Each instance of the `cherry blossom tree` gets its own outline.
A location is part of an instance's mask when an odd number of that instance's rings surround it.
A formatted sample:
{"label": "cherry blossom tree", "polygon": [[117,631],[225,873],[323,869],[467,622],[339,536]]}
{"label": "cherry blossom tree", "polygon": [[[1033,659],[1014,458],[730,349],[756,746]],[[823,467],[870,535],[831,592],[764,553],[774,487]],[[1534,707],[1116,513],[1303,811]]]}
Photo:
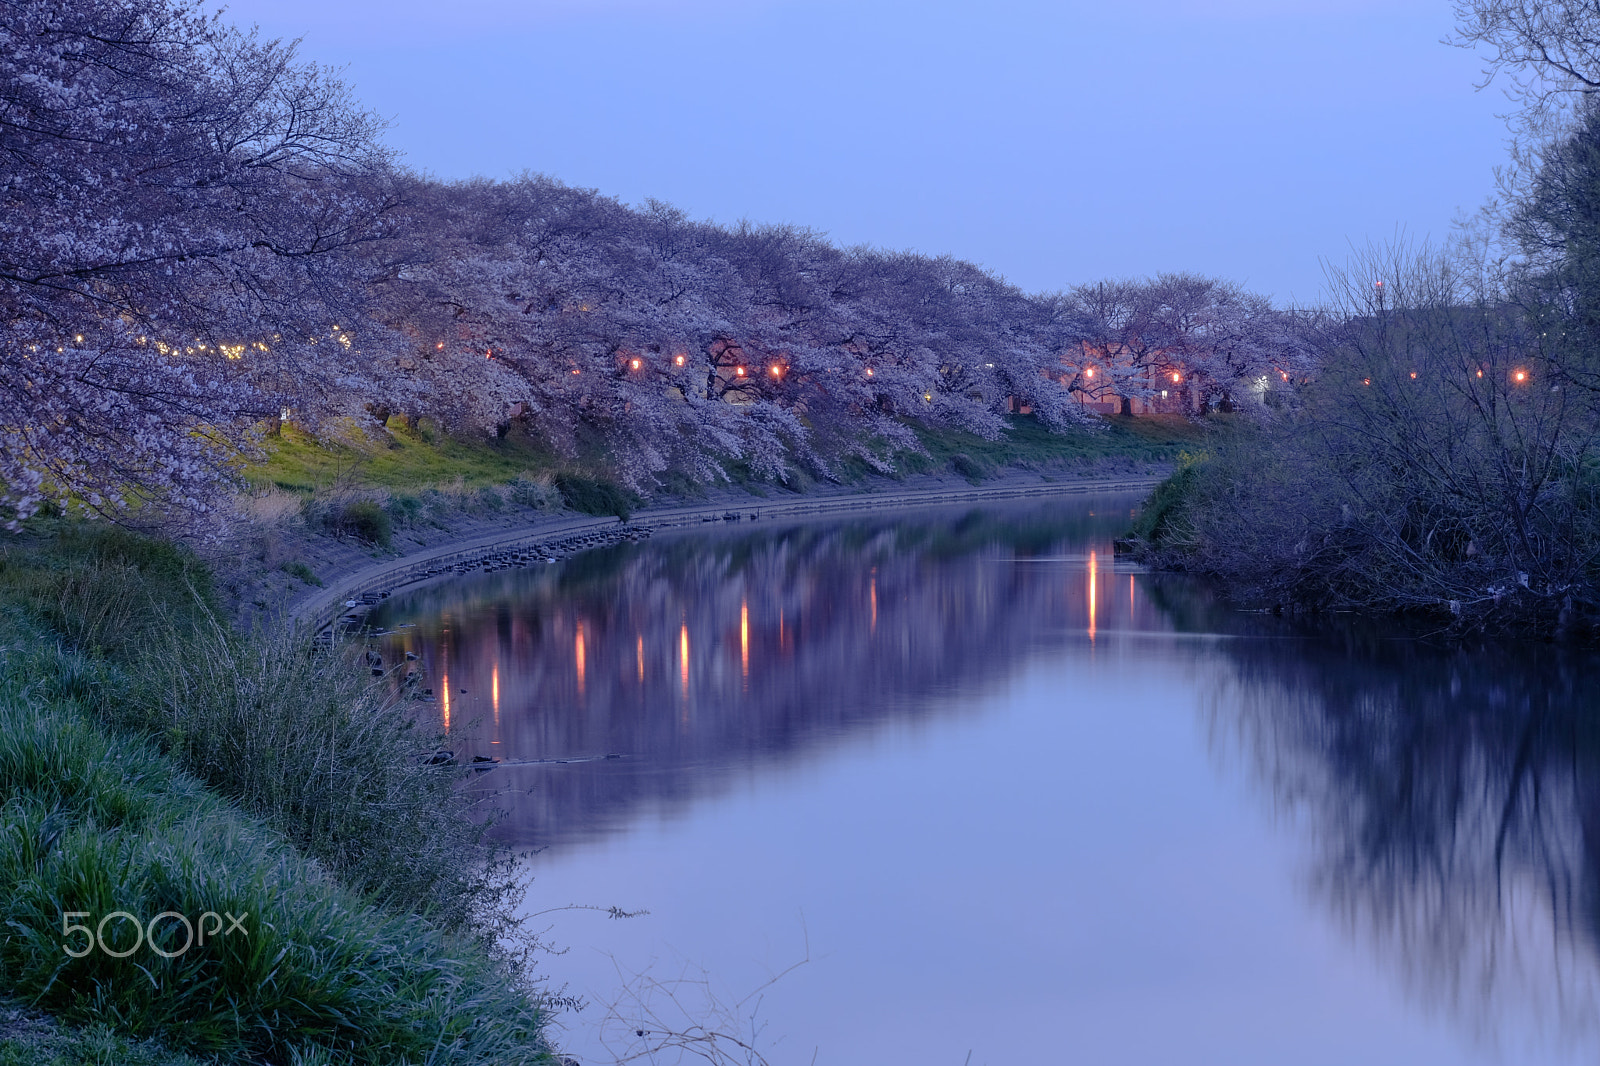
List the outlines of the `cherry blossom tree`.
{"label": "cherry blossom tree", "polygon": [[1231,283],[1191,274],[1165,274],[1149,280],[1105,281],[1079,287],[1061,299],[1069,333],[1076,329],[1079,355],[1069,361],[1068,388],[1097,399],[1108,397],[1146,399],[1173,385],[1195,390],[1201,402],[1243,403],[1277,383],[1301,381],[1315,366],[1314,346],[1294,315],[1274,309],[1266,298],[1246,292]]}
{"label": "cherry blossom tree", "polygon": [[306,369],[336,370],[342,310],[361,295],[361,245],[380,237],[394,203],[377,121],[354,106],[345,87],[325,69],[297,62],[292,46],[233,29],[187,0],[0,0],[0,462],[5,506],[14,520],[32,514],[48,496],[73,497],[104,512],[142,501],[203,512],[247,423],[276,411],[307,380]]}
{"label": "cherry blossom tree", "polygon": [[629,485],[648,490],[670,472],[705,481],[745,470],[762,477],[835,476],[846,458],[889,471],[902,451],[918,449],[917,424],[999,437],[1015,402],[1055,429],[1091,418],[1073,393],[1150,391],[1155,371],[1182,363],[1226,392],[1284,365],[1289,335],[1268,303],[1223,283],[1179,274],[1034,297],[961,260],[839,246],[794,226],[713,226],[653,200],[638,208],[540,176],[443,183],[405,172],[380,143],[380,126],[330,71],[296,61],[293,46],[234,29],[187,0],[0,0],[0,404],[0,474],[10,518],[24,518],[53,494],[109,513],[132,504],[203,511],[256,424],[395,411],[432,418],[455,434],[505,435],[515,423],[574,459],[602,451]]}

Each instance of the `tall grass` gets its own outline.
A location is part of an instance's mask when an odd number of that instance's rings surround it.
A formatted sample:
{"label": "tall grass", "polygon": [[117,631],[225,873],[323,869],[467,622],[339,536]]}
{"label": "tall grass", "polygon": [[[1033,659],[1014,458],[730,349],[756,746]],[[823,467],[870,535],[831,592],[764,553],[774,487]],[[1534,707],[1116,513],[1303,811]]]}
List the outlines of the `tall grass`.
{"label": "tall grass", "polygon": [[454,928],[501,931],[497,917],[517,890],[506,864],[484,837],[484,826],[458,785],[460,770],[423,765],[416,756],[433,748],[433,738],[418,733],[388,684],[372,678],[351,652],[315,648],[305,634],[282,629],[238,635],[216,617],[208,574],[199,562],[178,548],[114,529],[72,530],[27,552],[11,551],[0,569],[0,591],[44,620],[81,653],[81,662],[98,680],[80,695],[109,726],[153,738],[178,765],[278,830],[350,886],[388,907],[419,913]]}
{"label": "tall grass", "polygon": [[8,544],[0,552],[0,599],[23,608],[87,654],[122,657],[149,640],[156,631],[176,625],[190,625],[196,616],[215,612],[217,602],[211,573],[191,551],[178,544],[136,534],[114,526],[64,523],[46,526],[43,537]]}
{"label": "tall grass", "polygon": [[[116,531],[72,531],[0,553],[0,895],[0,983],[73,1024],[102,1024],[131,1037],[157,1036],[180,1051],[277,1063],[531,1063],[548,1061],[537,997],[495,945],[518,887],[484,836],[452,769],[425,766],[416,756],[431,746],[378,684],[345,654],[315,649],[294,633],[235,634],[217,619],[206,573],[186,552]],[[63,913],[119,911],[149,919],[162,912],[249,914],[248,931],[167,960],[145,947],[122,959],[98,951],[78,960],[63,952]],[[168,922],[163,947],[182,930]]]}
{"label": "tall grass", "polygon": [[555,477],[554,484],[567,506],[578,512],[593,515],[614,515],[625,521],[631,516],[633,502],[626,491],[615,483],[605,480],[564,473]]}
{"label": "tall grass", "polygon": [[[210,1054],[259,1054],[282,1062],[315,1046],[346,1062],[538,1062],[539,1013],[513,988],[506,988],[489,960],[418,917],[387,915],[348,892],[269,831],[235,814],[143,744],[116,742],[60,705],[26,706],[14,690],[0,697],[0,778],[9,800],[0,813],[0,912],[7,932],[0,946],[0,975],[13,991],[73,1022],[102,1022],[136,1036],[159,1034],[181,1049]],[[87,911],[91,923],[116,910],[147,919],[168,911],[198,919],[205,912],[244,916],[245,929],[169,959],[144,948],[123,959],[97,950],[78,960],[63,951],[63,914]],[[111,927],[118,950],[133,945],[132,929],[119,922]],[[165,950],[181,946],[176,924],[167,923]]]}
{"label": "tall grass", "polygon": [[434,749],[434,738],[419,733],[384,679],[373,679],[353,653],[314,648],[307,634],[281,630],[238,636],[210,616],[194,627],[170,626],[156,633],[127,666],[128,688],[99,701],[105,715],[121,727],[142,731],[155,738],[182,767],[273,826],[353,888],[388,907],[423,914],[452,928],[490,928],[516,888],[459,785],[461,769],[423,764],[419,756]]}

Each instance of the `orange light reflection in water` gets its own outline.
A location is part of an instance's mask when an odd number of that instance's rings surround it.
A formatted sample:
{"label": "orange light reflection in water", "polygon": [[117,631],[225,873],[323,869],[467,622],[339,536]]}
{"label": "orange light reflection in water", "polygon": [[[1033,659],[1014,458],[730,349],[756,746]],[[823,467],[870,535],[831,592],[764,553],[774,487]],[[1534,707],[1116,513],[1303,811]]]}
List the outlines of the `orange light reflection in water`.
{"label": "orange light reflection in water", "polygon": [[689,680],[689,658],[690,654],[689,637],[686,623],[681,626],[680,633],[680,659],[681,681],[685,695],[687,695]]}
{"label": "orange light reflection in water", "polygon": [[448,674],[444,674],[442,680],[442,708],[443,728],[445,733],[449,734],[451,723],[450,700],[450,686]]}
{"label": "orange light reflection in water", "polygon": [[639,684],[643,685],[645,678],[645,668],[643,650],[643,641],[642,634],[637,635],[636,651],[637,677]]}
{"label": "orange light reflection in water", "polygon": [[749,635],[748,606],[747,600],[741,603],[740,635],[741,649],[742,677],[748,680],[749,672]]}
{"label": "orange light reflection in water", "polygon": [[1091,642],[1095,641],[1096,631],[1097,594],[1096,581],[1097,557],[1095,551],[1090,551],[1088,561],[1088,636]]}
{"label": "orange light reflection in water", "polygon": [[871,578],[870,593],[870,604],[871,608],[870,627],[870,633],[875,633],[878,610],[875,569]]}
{"label": "orange light reflection in water", "polygon": [[584,695],[586,682],[586,651],[583,627],[581,623],[577,627],[575,638],[575,658],[578,693],[580,697]]}
{"label": "orange light reflection in water", "polygon": [[500,717],[499,673],[497,664],[492,667],[491,689],[494,723],[498,728]]}

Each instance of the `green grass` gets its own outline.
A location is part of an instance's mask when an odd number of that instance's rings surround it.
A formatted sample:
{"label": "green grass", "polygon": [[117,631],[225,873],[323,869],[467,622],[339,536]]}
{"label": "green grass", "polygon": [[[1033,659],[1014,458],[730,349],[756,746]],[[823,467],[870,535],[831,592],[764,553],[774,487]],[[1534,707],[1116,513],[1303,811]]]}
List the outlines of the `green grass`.
{"label": "green grass", "polygon": [[1131,532],[1148,549],[1175,549],[1189,543],[1193,535],[1193,521],[1190,513],[1205,456],[1182,453],[1179,468],[1157,486],[1135,520]]}
{"label": "green grass", "polygon": [[131,1039],[102,1024],[78,1028],[60,1026],[47,1017],[13,1004],[9,1006],[0,1005],[0,1066],[208,1066],[201,1060],[169,1050],[156,1041]]}
{"label": "green grass", "polygon": [[[527,474],[586,478],[607,465],[593,441],[581,463],[567,461],[515,433],[501,440],[460,440],[429,429],[411,430],[392,418],[385,438],[356,445],[318,439],[291,425],[267,442],[268,460],[245,469],[246,480],[260,487],[273,486],[306,494],[339,490],[381,489],[409,499],[427,486],[460,485],[471,490],[506,485]],[[1154,463],[1175,462],[1179,452],[1196,444],[1207,432],[1205,424],[1177,415],[1102,416],[1098,426],[1052,432],[1032,416],[1012,415],[1005,436],[993,441],[959,430],[912,425],[927,455],[901,452],[895,459],[902,474],[954,472],[977,482],[1009,466],[1069,468],[1108,461]],[[732,481],[761,495],[772,485],[751,475],[743,463],[733,459],[725,464]],[[669,473],[663,479],[668,491],[691,495],[697,487]],[[841,464],[849,476],[863,476],[867,468],[857,460]],[[803,490],[812,480],[798,471],[790,489]],[[615,503],[607,503],[594,513],[618,513]]]}
{"label": "green grass", "polygon": [[[73,1025],[105,1024],[129,1038],[159,1037],[179,1051],[234,1057],[260,1055],[281,1063],[316,1049],[347,1063],[542,1062],[539,1013],[480,949],[423,918],[382,909],[341,885],[282,836],[223,801],[167,759],[154,744],[110,733],[82,706],[94,667],[22,628],[13,628],[6,643],[15,650],[19,636],[34,651],[8,651],[0,687],[0,849],[0,976],[8,990]],[[248,915],[244,929],[168,959],[144,946],[123,959],[98,949],[73,959],[62,948],[82,944],[82,934],[63,937],[64,914],[87,911],[91,924],[118,910],[146,920],[169,911],[200,921],[204,913]],[[130,926],[119,918],[109,929],[109,947],[119,951],[136,945]],[[161,929],[165,950],[175,951],[184,939],[176,922]]]}
{"label": "green grass", "polygon": [[[430,745],[362,666],[288,633],[238,635],[215,622],[205,570],[183,550],[118,530],[47,523],[0,554],[0,986],[66,1024],[122,1040],[158,1039],[176,1052],[278,1063],[532,1063],[548,1061],[537,1002],[492,943],[503,932],[514,885],[470,818],[453,769],[422,766],[415,754]],[[62,948],[63,913],[86,910],[96,919],[117,909],[142,917],[250,912],[249,932],[167,960],[143,947],[123,960],[99,952],[73,959]],[[89,1045],[61,1035],[65,1063]],[[0,1025],[0,1053],[23,1054]]]}
{"label": "green grass", "polygon": [[246,480],[259,487],[272,486],[303,493],[342,488],[378,488],[398,492],[415,492],[422,486],[461,483],[470,488],[506,484],[523,472],[551,470],[557,465],[554,454],[514,434],[502,440],[462,440],[426,428],[417,433],[400,427],[393,418],[386,439],[356,445],[318,439],[291,424],[283,427],[281,435],[266,441],[267,460],[244,469]]}
{"label": "green grass", "polygon": [[31,521],[28,536],[0,541],[0,602],[19,607],[87,654],[97,656],[129,656],[163,627],[188,624],[219,609],[212,576],[191,550],[171,542],[141,536],[105,523],[91,524],[62,520]]}
{"label": "green grass", "polygon": [[1009,466],[1023,466],[1040,469],[1076,466],[1108,460],[1131,462],[1176,462],[1181,451],[1192,448],[1207,435],[1206,425],[1178,415],[1102,416],[1098,426],[1052,432],[1032,416],[1008,416],[1008,429],[1004,437],[991,441],[965,431],[913,426],[927,456],[903,455],[897,459],[907,473],[935,473],[950,470],[973,481],[990,476]]}
{"label": "green grass", "polygon": [[317,576],[305,562],[296,560],[282,564],[280,569],[306,584],[321,588],[325,586],[325,582]]}
{"label": "green grass", "polygon": [[612,482],[568,474],[556,476],[554,484],[566,505],[573,510],[592,515],[613,515],[625,521],[629,519],[634,502],[626,491]]}

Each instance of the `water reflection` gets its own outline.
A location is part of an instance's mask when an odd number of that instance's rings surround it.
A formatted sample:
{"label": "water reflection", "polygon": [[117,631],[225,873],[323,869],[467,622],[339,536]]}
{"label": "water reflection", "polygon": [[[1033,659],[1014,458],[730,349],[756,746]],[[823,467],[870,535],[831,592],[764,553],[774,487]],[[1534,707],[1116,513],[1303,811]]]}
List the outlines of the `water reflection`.
{"label": "water reflection", "polygon": [[[1314,846],[1308,880],[1314,895],[1394,966],[1415,1000],[1496,1042],[1511,1017],[1571,1048],[1596,1042],[1597,945],[1600,941],[1600,689],[1594,682],[1597,658],[1539,645],[1441,649],[1416,640],[1395,639],[1354,624],[1292,642],[1230,641],[1223,650],[1234,669],[1210,696],[1209,713],[1219,754],[1242,753],[1281,811],[1306,831]],[[1540,1057],[1537,1047],[1511,1047],[1507,1054]]]}
{"label": "water reflection", "polygon": [[845,737],[886,719],[922,716],[926,694],[993,684],[1060,634],[1159,627],[1155,606],[1133,600],[1133,583],[1115,582],[1110,538],[1126,528],[1135,496],[973,511],[935,512],[662,540],[582,555],[557,566],[457,580],[391,599],[373,621],[392,630],[379,641],[387,662],[417,655],[437,699],[434,723],[460,757],[486,756],[518,761],[600,757],[598,763],[504,767],[495,777],[506,788],[504,831],[513,842],[546,845],[588,839],[623,824],[642,803],[674,803],[722,786],[731,772]]}
{"label": "water reflection", "polygon": [[[579,556],[558,566],[454,580],[390,600],[377,617],[386,662],[416,654],[437,700],[417,706],[457,752],[525,762],[491,774],[513,843],[551,846],[541,876],[584,854],[610,885],[650,886],[663,917],[713,892],[709,880],[732,885],[684,935],[703,938],[743,902],[812,871],[858,865],[920,831],[931,854],[957,818],[972,819],[962,854],[892,880],[910,861],[898,856],[829,912],[824,888],[794,899],[858,966],[923,950],[949,932],[944,912],[902,936],[880,919],[937,886],[952,899],[968,875],[980,901],[1012,889],[1027,929],[973,944],[962,965],[989,969],[991,1016],[1080,971],[1051,1011],[1072,999],[1081,1038],[1105,1016],[1101,1061],[1200,1061],[1196,1039],[1229,1049],[1228,1061],[1284,1061],[1267,1039],[1207,1029],[1225,1007],[1249,1035],[1270,994],[1282,1010],[1302,1010],[1289,981],[1228,1001],[1223,992],[1282,963],[1249,941],[1296,941],[1328,913],[1419,1002],[1487,1041],[1503,1036],[1511,1061],[1550,1061],[1540,1027],[1583,1055],[1595,1048],[1600,910],[1600,690],[1590,682],[1597,659],[1546,647],[1442,649],[1356,623],[1323,629],[1228,610],[1191,581],[1118,569],[1109,539],[1127,526],[1132,497],[756,529],[732,527]],[[673,856],[704,842],[687,831],[669,849],[601,859],[578,847],[719,794],[770,804],[672,881]],[[889,831],[864,830],[853,854],[838,842],[887,801],[851,776],[898,772],[899,787],[918,787],[905,754],[917,733],[964,738],[916,809],[951,801],[929,828],[904,811]],[[1164,1045],[1153,1032],[1141,1056],[1095,998],[1104,977],[1161,970],[1168,1006],[1210,1004]],[[1222,923],[1253,877],[1287,883],[1273,859],[1292,847],[1315,907],[1296,897],[1291,915]],[[823,761],[835,753],[837,810],[797,787],[780,802],[744,781]],[[1228,809],[1208,790],[1243,773],[1279,823],[1280,837],[1240,844],[1240,825],[1259,825],[1257,808]],[[755,891],[737,886],[768,835],[806,852]],[[1385,1032],[1349,1036],[1348,1047],[1408,1062],[1414,1031],[1394,1022]],[[891,1006],[892,968],[856,987],[841,966],[828,980],[844,999]],[[1024,1051],[1057,1046],[1052,1013],[1013,1019]],[[1221,946],[1184,979],[1182,946],[1215,926]],[[1044,673],[1052,687],[1012,702],[990,696]],[[1193,741],[1193,704],[1199,704],[1217,774]],[[1367,1002],[1333,982],[1341,1009]],[[893,726],[894,745],[860,744]],[[805,1019],[846,1014],[835,1001]],[[1021,940],[1052,947],[1004,955]],[[1074,901],[1038,914],[1039,899]],[[1431,1061],[1460,1061],[1455,1045]]]}

